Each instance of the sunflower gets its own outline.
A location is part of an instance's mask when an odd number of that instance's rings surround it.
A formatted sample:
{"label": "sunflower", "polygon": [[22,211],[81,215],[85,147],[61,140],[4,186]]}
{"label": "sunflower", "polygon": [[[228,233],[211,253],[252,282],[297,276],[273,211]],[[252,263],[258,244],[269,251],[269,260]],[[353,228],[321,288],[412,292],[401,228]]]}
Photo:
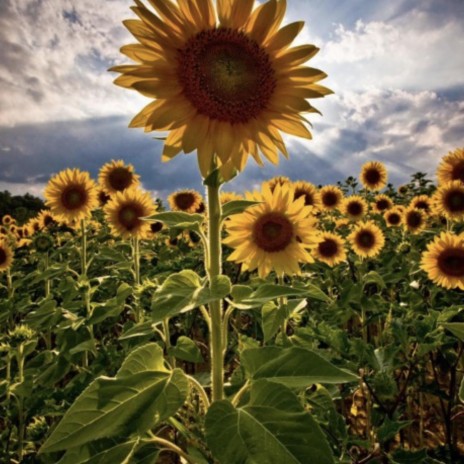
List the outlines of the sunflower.
{"label": "sunflower", "polygon": [[416,234],[423,230],[426,225],[426,215],[424,211],[420,209],[409,207],[403,212],[402,223],[404,228],[411,233]]}
{"label": "sunflower", "polygon": [[44,193],[46,200],[46,205],[50,208],[51,212],[57,219],[69,221],[78,221],[90,217],[92,211],[97,205],[97,192],[95,183],[90,177],[89,173],[81,171],[78,169],[66,169],[53,177],[48,183]]}
{"label": "sunflower", "polygon": [[341,212],[345,215],[352,220],[358,220],[364,216],[367,212],[368,206],[365,200],[361,196],[357,195],[351,195],[353,196],[346,197],[343,201],[341,207]]}
{"label": "sunflower", "polygon": [[366,163],[362,166],[360,176],[360,180],[362,184],[366,189],[376,191],[380,190],[386,186],[387,180],[387,171],[385,167],[382,163],[376,161],[372,161]]}
{"label": "sunflower", "polygon": [[458,235],[448,232],[442,232],[440,236],[435,237],[434,241],[428,244],[427,250],[423,252],[420,267],[427,273],[430,280],[439,285],[447,289],[453,289],[458,288],[464,291],[464,234]]}
{"label": "sunflower", "polygon": [[428,213],[431,211],[432,207],[432,202],[431,198],[427,195],[423,194],[424,195],[419,195],[415,197],[410,201],[410,205],[408,206],[415,208],[423,210]]}
{"label": "sunflower", "polygon": [[6,226],[8,226],[12,225],[16,223],[16,221],[12,216],[7,214],[2,217],[2,224]]}
{"label": "sunflower", "polygon": [[385,242],[385,239],[381,229],[372,221],[360,222],[348,237],[350,243],[354,252],[359,256],[365,258],[374,257],[379,254],[383,247]]}
{"label": "sunflower", "polygon": [[439,185],[447,183],[451,181],[458,180],[464,183],[464,148],[459,148],[454,151],[449,153],[443,157],[438,167],[437,172],[438,183]]}
{"label": "sunflower", "polygon": [[373,209],[377,212],[379,213],[383,213],[387,210],[393,207],[393,203],[391,199],[391,198],[386,195],[382,194],[380,194],[375,197],[373,205]]}
{"label": "sunflower", "polygon": [[189,213],[196,213],[199,209],[203,200],[202,196],[196,191],[192,189],[183,189],[175,192],[168,196],[168,202],[170,207],[172,211],[181,211]]}
{"label": "sunflower", "polygon": [[132,237],[142,239],[147,237],[150,233],[150,223],[141,219],[155,213],[156,207],[149,193],[136,189],[128,189],[122,192],[116,192],[104,208],[104,213],[114,235],[127,239]]}
{"label": "sunflower", "polygon": [[315,210],[319,210],[321,206],[321,201],[319,192],[316,186],[311,183],[304,181],[298,181],[293,184],[294,189],[294,193],[295,199],[302,197],[304,197],[304,201],[306,206],[312,206]]}
{"label": "sunflower", "polygon": [[319,192],[320,196],[322,209],[328,211],[333,210],[339,207],[342,201],[344,196],[342,191],[337,187],[330,185],[328,185],[321,188]]}
{"label": "sunflower", "polygon": [[43,229],[51,227],[58,224],[57,220],[51,212],[46,210],[42,210],[37,217],[37,220],[39,224],[40,229]]}
{"label": "sunflower", "polygon": [[267,183],[271,191],[275,190],[276,185],[278,185],[282,186],[283,184],[290,183],[292,182],[290,178],[285,176],[275,176],[264,183]]}
{"label": "sunflower", "polygon": [[397,206],[395,206],[384,213],[384,219],[388,227],[398,227],[402,225],[403,219],[403,214],[404,210]]}
{"label": "sunflower", "polygon": [[335,228],[338,229],[349,227],[351,224],[350,220],[346,218],[340,218],[335,220]]}
{"label": "sunflower", "polygon": [[268,185],[264,183],[262,193],[247,194],[248,199],[263,202],[247,209],[242,213],[231,216],[225,225],[228,235],[224,240],[225,244],[235,249],[227,260],[242,263],[242,269],[252,271],[257,268],[259,276],[265,278],[273,269],[279,276],[296,274],[300,274],[299,262],[307,263],[315,261],[308,250],[320,241],[315,226],[316,221],[311,214],[312,208],[304,205],[304,198],[294,199],[294,191],[290,184],[277,185],[272,192]]}
{"label": "sunflower", "polygon": [[238,194],[234,192],[222,192],[220,195],[220,201],[222,205],[223,205],[231,201],[234,201],[243,200],[243,196]]}
{"label": "sunflower", "polygon": [[129,164],[126,165],[121,159],[117,161],[113,160],[101,166],[98,179],[100,187],[109,195],[123,191],[129,188],[137,187],[139,184],[139,176],[135,174],[133,166]]}
{"label": "sunflower", "polygon": [[4,271],[10,268],[12,264],[13,260],[13,252],[12,250],[6,241],[2,239],[0,239],[0,272]]}
{"label": "sunflower", "polygon": [[405,184],[398,187],[398,193],[402,195],[405,195],[409,190],[409,186]]}
{"label": "sunflower", "polygon": [[37,218],[30,219],[28,222],[28,226],[29,226],[32,232],[32,233],[36,233],[42,230],[42,225],[40,221],[38,220],[38,216]]}
{"label": "sunflower", "polygon": [[97,194],[98,202],[100,207],[102,208],[107,204],[111,197],[111,196],[107,194],[107,193],[103,188],[99,188]]}
{"label": "sunflower", "polygon": [[320,234],[321,242],[315,247],[312,254],[317,260],[325,263],[332,267],[346,260],[345,241],[343,238],[336,234],[328,232],[324,232]]}
{"label": "sunflower", "polygon": [[120,50],[137,64],[118,66],[109,69],[123,74],[114,81],[119,86],[134,89],[153,100],[132,121],[130,127],[144,127],[146,132],[169,130],[161,159],[170,160],[182,150],[187,153],[197,150],[199,164],[202,175],[207,176],[210,171],[214,155],[218,156],[225,177],[230,177],[235,169],[242,171],[250,154],[262,166],[261,153],[275,165],[278,161],[278,151],[288,156],[281,132],[307,138],[312,138],[301,113],[318,112],[305,99],[322,97],[333,92],[315,83],[327,77],[323,71],[301,66],[319,51],[313,44],[289,48],[304,23],[296,22],[279,29],[285,14],[286,1],[271,0],[253,9],[254,0],[218,0],[215,9],[212,0],[169,1],[149,0],[156,14],[152,13],[140,0],[135,0],[137,7],[131,7],[141,20],[127,20],[124,24],[140,44],[126,45]]}
{"label": "sunflower", "polygon": [[464,184],[457,180],[455,180],[441,185],[435,193],[433,197],[433,209],[436,214],[445,216],[447,219],[461,221],[464,219]]}

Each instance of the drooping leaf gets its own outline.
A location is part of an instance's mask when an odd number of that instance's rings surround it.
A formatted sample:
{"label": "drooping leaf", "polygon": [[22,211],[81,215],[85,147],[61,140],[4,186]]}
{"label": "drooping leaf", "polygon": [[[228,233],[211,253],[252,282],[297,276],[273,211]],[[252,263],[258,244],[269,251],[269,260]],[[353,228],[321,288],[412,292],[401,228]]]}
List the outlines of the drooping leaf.
{"label": "drooping leaf", "polygon": [[149,222],[160,222],[164,223],[167,227],[177,229],[187,230],[191,230],[196,232],[200,232],[201,228],[201,224],[203,223],[205,218],[202,214],[194,213],[193,214],[184,212],[160,212],[143,219]]}
{"label": "drooping leaf", "polygon": [[284,386],[263,380],[252,383],[249,403],[236,409],[229,401],[224,400],[213,403],[206,416],[206,437],[208,445],[215,458],[222,464],[267,463],[306,464],[310,462],[321,464],[333,464],[334,460],[329,446],[324,435],[311,415],[305,412],[295,394]]}

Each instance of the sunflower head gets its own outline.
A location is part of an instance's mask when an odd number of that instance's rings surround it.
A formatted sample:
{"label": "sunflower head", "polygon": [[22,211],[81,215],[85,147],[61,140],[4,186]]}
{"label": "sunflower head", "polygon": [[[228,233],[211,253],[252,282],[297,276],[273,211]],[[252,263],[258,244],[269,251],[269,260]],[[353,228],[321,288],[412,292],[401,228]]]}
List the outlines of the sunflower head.
{"label": "sunflower head", "polygon": [[269,186],[269,187],[272,192],[278,184],[279,185],[281,186],[285,184],[291,184],[292,182],[290,178],[285,176],[276,176],[264,182]]}
{"label": "sunflower head", "polygon": [[44,253],[48,252],[54,245],[54,244],[53,240],[50,235],[41,233],[41,234],[36,235],[33,240],[33,245],[35,249],[39,252]]}
{"label": "sunflower head", "polygon": [[134,238],[142,239],[147,237],[150,232],[150,223],[142,219],[155,213],[156,207],[149,193],[136,189],[128,189],[124,191],[115,193],[104,208],[104,213],[114,235],[119,236],[125,239]]}
{"label": "sunflower head", "polygon": [[354,252],[359,256],[363,258],[369,258],[374,257],[379,254],[383,247],[385,242],[385,239],[381,229],[372,221],[360,222],[348,237],[348,239]]}
{"label": "sunflower head", "polygon": [[16,223],[16,220],[10,215],[7,214],[2,217],[2,224],[5,226],[10,226]]}
{"label": "sunflower head", "polygon": [[445,216],[447,219],[452,220],[460,221],[464,220],[464,184],[460,181],[456,180],[441,185],[435,193],[433,199],[433,207],[435,214]]}
{"label": "sunflower head", "polygon": [[366,189],[376,191],[383,189],[386,185],[387,181],[387,171],[385,167],[382,163],[376,161],[372,161],[364,164],[361,169],[360,180],[362,184]]}
{"label": "sunflower head", "polygon": [[402,223],[404,228],[409,232],[413,234],[417,234],[425,228],[426,224],[426,215],[424,211],[420,209],[410,207],[403,211],[402,218]]}
{"label": "sunflower head", "polygon": [[411,201],[409,207],[420,209],[427,213],[431,211],[432,206],[432,202],[431,198],[427,195],[423,194],[424,195],[419,195],[414,197]]}
{"label": "sunflower head", "polygon": [[336,234],[328,232],[323,232],[319,235],[321,240],[314,249],[312,253],[317,260],[325,263],[332,267],[346,260],[345,241],[343,238]]}
{"label": "sunflower head", "polygon": [[407,194],[409,190],[409,186],[405,184],[398,187],[398,193],[402,195],[403,195]]}
{"label": "sunflower head", "polygon": [[393,202],[389,196],[382,194],[376,196],[374,200],[373,207],[374,211],[378,212],[379,213],[383,213],[387,210],[393,207]]}
{"label": "sunflower head", "polygon": [[437,172],[438,183],[439,185],[448,183],[449,182],[457,180],[464,183],[464,148],[459,148],[449,153],[443,157],[438,167]]}
{"label": "sunflower head", "polygon": [[40,229],[44,229],[52,227],[57,225],[59,223],[58,222],[54,216],[51,211],[46,210],[42,210],[37,217],[37,220],[39,224]]}
{"label": "sunflower head", "polygon": [[428,244],[426,251],[423,252],[421,262],[421,269],[427,273],[430,280],[439,285],[447,289],[453,289],[458,288],[464,291],[464,235],[456,235],[449,232],[442,232],[440,236],[435,237],[434,241]]}
{"label": "sunflower head", "polygon": [[170,207],[172,211],[181,211],[189,213],[196,213],[200,207],[203,200],[202,196],[196,191],[191,189],[183,189],[175,192],[168,196],[168,202]]}
{"label": "sunflower head", "polygon": [[12,249],[6,241],[6,240],[0,238],[0,272],[4,271],[10,268],[13,262],[13,251]]}
{"label": "sunflower head", "polygon": [[235,170],[242,171],[250,154],[262,166],[262,155],[274,164],[278,162],[279,152],[288,155],[281,132],[308,138],[312,137],[301,112],[317,112],[306,100],[326,96],[332,91],[316,83],[326,77],[325,73],[316,69],[301,66],[319,51],[314,45],[290,46],[303,24],[299,22],[280,28],[286,9],[286,1],[270,0],[253,9],[254,0],[218,0],[216,9],[212,0],[150,1],[153,12],[138,0],[133,10],[141,19],[123,22],[139,43],[125,46],[120,50],[136,64],[112,67],[112,71],[121,73],[114,83],[123,87],[134,89],[153,100],[131,121],[131,127],[140,127],[148,131],[168,131],[162,157],[166,162],[182,151],[189,153],[196,150],[202,175],[206,178],[215,164],[219,165],[225,178],[230,178]]}
{"label": "sunflower head", "polygon": [[354,195],[347,197],[343,200],[341,208],[342,213],[350,219],[353,220],[358,220],[362,218],[367,212],[368,206],[365,200],[361,196],[357,195]]}
{"label": "sunflower head", "polygon": [[129,164],[126,165],[122,160],[112,160],[101,167],[98,179],[100,187],[109,195],[123,191],[127,189],[137,187],[139,184],[139,176],[135,174],[133,166]]}
{"label": "sunflower head", "polygon": [[337,209],[340,206],[344,196],[342,191],[337,187],[330,185],[322,187],[319,191],[322,209],[329,211]]}
{"label": "sunflower head", "polygon": [[228,259],[242,264],[242,269],[251,271],[258,268],[259,277],[265,277],[273,270],[279,275],[285,275],[300,274],[299,262],[314,262],[308,250],[316,245],[320,241],[315,226],[316,221],[311,214],[312,208],[304,205],[304,198],[294,199],[294,191],[290,184],[277,185],[273,192],[265,183],[262,193],[257,192],[247,195],[249,199],[261,201],[261,203],[246,209],[243,213],[231,216],[225,225],[229,236],[223,242],[235,249]]}
{"label": "sunflower head", "polygon": [[395,206],[384,213],[384,219],[388,227],[399,227],[402,225],[403,219],[403,209],[402,209],[397,206]]}
{"label": "sunflower head", "polygon": [[97,192],[95,183],[90,177],[89,173],[81,171],[78,169],[66,169],[53,177],[48,183],[45,190],[44,195],[46,199],[46,204],[50,209],[52,214],[58,219],[76,221],[90,217],[93,209],[97,206]]}
{"label": "sunflower head", "polygon": [[321,201],[319,192],[316,186],[309,182],[303,181],[298,181],[293,184],[295,199],[303,197],[306,206],[312,206],[314,211],[320,210],[321,206]]}

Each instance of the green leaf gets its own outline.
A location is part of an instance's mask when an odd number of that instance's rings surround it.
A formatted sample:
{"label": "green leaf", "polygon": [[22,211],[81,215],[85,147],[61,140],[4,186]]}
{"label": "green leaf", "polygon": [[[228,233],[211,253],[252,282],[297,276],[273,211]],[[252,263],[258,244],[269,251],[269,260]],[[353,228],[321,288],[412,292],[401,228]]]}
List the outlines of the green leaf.
{"label": "green leaf", "polygon": [[119,338],[119,340],[123,340],[140,337],[153,335],[155,323],[154,325],[152,321],[148,321],[134,325],[124,332]]}
{"label": "green leaf", "polygon": [[222,220],[232,215],[242,213],[246,209],[251,206],[262,203],[257,201],[245,200],[236,200],[225,203],[222,208]]}
{"label": "green leaf", "polygon": [[281,385],[262,380],[251,385],[250,400],[246,406],[236,408],[229,402],[225,400],[215,402],[208,411],[206,418],[206,437],[208,445],[213,455],[221,464],[269,463],[305,464],[312,462],[319,464],[333,464],[334,459],[324,435],[315,421],[302,407],[298,399],[292,391]]}
{"label": "green leaf", "polygon": [[[40,450],[40,453],[58,451],[77,446],[102,438],[116,436],[128,436],[133,433],[141,434],[151,427],[174,414],[185,401],[188,390],[188,381],[183,372],[177,369],[172,372],[143,371],[138,372],[140,365],[135,366],[135,375],[129,375],[130,368],[122,366],[117,378],[100,377],[93,381],[76,400]],[[139,355],[133,353],[134,359]]]}
{"label": "green leaf", "polygon": [[222,299],[229,295],[231,291],[231,282],[229,277],[225,275],[218,275],[213,278],[211,282],[209,298],[216,299]]}
{"label": "green leaf", "polygon": [[61,309],[56,307],[56,300],[44,300],[40,305],[37,310],[29,312],[24,319],[24,323],[33,328],[37,330],[45,330],[56,325],[59,320],[60,320],[62,313]]}
{"label": "green leaf", "polygon": [[201,232],[201,226],[205,219],[202,214],[194,213],[193,214],[182,212],[160,212],[143,219],[149,222],[161,222],[170,228],[173,228],[187,230],[191,230],[197,232]]}
{"label": "green leaf", "polygon": [[168,350],[168,354],[182,360],[195,363],[200,363],[204,361],[200,350],[193,340],[185,336],[180,336],[177,341],[176,345]]}
{"label": "green leaf", "polygon": [[390,440],[394,438],[399,431],[413,423],[413,421],[398,421],[390,420],[387,415],[383,424],[379,427],[377,436],[380,442],[383,443]]}
{"label": "green leaf", "polygon": [[449,323],[442,323],[441,325],[445,328],[449,330],[455,336],[459,339],[464,342],[464,323],[462,322],[453,322]]}
{"label": "green leaf", "polygon": [[410,451],[402,449],[399,449],[394,452],[391,460],[392,464],[421,464],[430,463],[434,462],[438,464],[440,462],[433,460],[427,461],[427,451],[424,449],[416,451]]}
{"label": "green leaf", "polygon": [[337,383],[358,381],[358,377],[352,373],[337,367],[313,351],[299,347],[282,348],[276,347],[264,347],[260,348],[244,350],[241,355],[241,361],[249,378],[256,380],[264,378],[274,382],[282,383],[293,388],[304,388],[312,384],[319,383]]}
{"label": "green leaf", "polygon": [[374,271],[369,272],[363,276],[362,283],[363,281],[363,286],[366,286],[368,284],[375,284],[380,288],[382,289],[386,287],[386,285],[383,278],[378,273]]}
{"label": "green leaf", "polygon": [[277,332],[281,326],[286,317],[286,308],[283,306],[277,306],[274,302],[270,301],[263,305],[262,310],[262,325],[264,337],[264,342],[269,341]]}
{"label": "green leaf", "polygon": [[164,359],[163,350],[157,343],[149,343],[137,348],[127,356],[116,375],[117,378],[134,375],[141,372],[148,371],[168,372],[165,366]]}

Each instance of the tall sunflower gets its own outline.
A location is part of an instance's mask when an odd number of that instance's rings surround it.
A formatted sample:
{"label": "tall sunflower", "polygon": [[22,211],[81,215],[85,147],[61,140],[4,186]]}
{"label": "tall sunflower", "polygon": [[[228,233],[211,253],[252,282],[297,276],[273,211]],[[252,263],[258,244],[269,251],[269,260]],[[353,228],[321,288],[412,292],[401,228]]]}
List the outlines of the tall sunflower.
{"label": "tall sunflower", "polygon": [[431,212],[432,205],[432,201],[430,197],[427,195],[424,194],[416,196],[410,201],[410,207],[419,209],[423,210],[427,213]]}
{"label": "tall sunflower", "polygon": [[329,211],[336,209],[340,206],[344,196],[343,192],[337,187],[330,185],[326,185],[321,188],[319,192],[321,201],[322,209]]}
{"label": "tall sunflower", "polygon": [[368,206],[365,200],[361,196],[357,195],[353,195],[345,198],[344,199],[341,206],[341,210],[342,214],[346,215],[349,219],[354,220],[358,220],[362,218],[367,212]]}
{"label": "tall sunflower", "polygon": [[346,260],[345,241],[342,237],[336,234],[328,232],[322,232],[320,235],[321,242],[317,244],[312,253],[313,257],[320,261],[325,263],[332,267]]}
{"label": "tall sunflower", "polygon": [[393,207],[393,202],[390,197],[386,196],[388,195],[381,194],[375,197],[373,205],[373,209],[378,213],[383,213],[387,210]]}
{"label": "tall sunflower", "polygon": [[462,221],[464,220],[464,184],[458,180],[455,180],[441,185],[435,193],[433,197],[433,209],[436,215],[442,215],[451,220]]}
{"label": "tall sunflower", "polygon": [[306,206],[311,206],[314,208],[313,211],[318,211],[321,207],[321,200],[319,192],[316,186],[309,182],[303,181],[298,181],[294,183],[294,195],[296,199],[303,197]]}
{"label": "tall sunflower", "polygon": [[450,152],[445,156],[442,159],[438,167],[437,172],[438,184],[444,184],[451,181],[458,180],[464,183],[464,148],[459,148],[454,151]]}
{"label": "tall sunflower", "polygon": [[168,196],[168,202],[170,207],[172,211],[181,211],[189,213],[196,213],[200,209],[203,199],[201,195],[196,191],[192,189],[183,189],[185,190],[180,190],[173,193]]}
{"label": "tall sunflower", "polygon": [[405,209],[402,216],[402,223],[404,228],[409,232],[413,234],[417,234],[425,228],[426,224],[426,214],[423,210],[416,208],[410,207]]}
{"label": "tall sunflower", "polygon": [[162,156],[162,160],[169,160],[182,151],[189,153],[197,149],[199,165],[203,177],[209,173],[214,155],[218,157],[224,176],[229,177],[234,169],[241,171],[247,162],[248,155],[252,155],[258,164],[262,165],[261,154],[274,164],[278,163],[278,151],[288,156],[281,132],[307,138],[312,138],[301,112],[319,112],[305,100],[331,94],[330,90],[315,83],[327,77],[323,71],[301,66],[319,51],[314,45],[289,47],[302,28],[303,22],[296,22],[280,28],[286,9],[286,0],[271,0],[253,9],[254,0],[218,0],[215,8],[212,0],[150,0],[154,13],[139,0],[135,0],[136,6],[131,8],[141,20],[128,20],[123,23],[139,43],[122,47],[121,51],[137,64],[112,67],[111,71],[122,73],[114,82],[119,86],[134,89],[153,100],[130,123],[130,127],[142,127],[147,131],[168,131]]}
{"label": "tall sunflower", "polygon": [[7,214],[2,217],[2,224],[6,226],[9,226],[16,223],[16,221],[11,215]]}
{"label": "tall sunflower", "polygon": [[402,225],[403,221],[403,210],[397,206],[395,206],[390,209],[384,213],[384,219],[388,227],[398,227]]}
{"label": "tall sunflower", "polygon": [[105,216],[111,228],[112,233],[125,239],[134,238],[142,239],[147,237],[151,233],[150,223],[141,219],[155,213],[156,207],[149,193],[136,189],[128,189],[122,192],[116,192],[105,206],[104,209]]}
{"label": "tall sunflower", "polygon": [[300,274],[299,262],[306,263],[315,261],[308,250],[313,247],[320,241],[315,226],[316,221],[311,214],[312,208],[304,205],[304,198],[294,199],[294,193],[291,184],[277,185],[272,192],[268,185],[264,183],[262,193],[255,192],[247,197],[263,203],[247,208],[243,213],[234,215],[226,222],[226,228],[228,235],[223,242],[227,245],[235,249],[228,259],[242,264],[242,269],[252,271],[257,268],[259,276],[265,278],[273,269],[279,276],[286,275]]}
{"label": "tall sunflower", "polygon": [[0,272],[4,271],[11,267],[13,260],[13,252],[11,248],[5,240],[0,238]]}
{"label": "tall sunflower", "polygon": [[428,244],[426,251],[423,252],[420,267],[427,273],[430,280],[439,285],[447,289],[453,289],[458,288],[464,291],[464,235],[456,235],[449,232],[442,232],[439,236],[435,237],[434,241]]}
{"label": "tall sunflower", "polygon": [[379,254],[383,247],[384,247],[385,239],[381,229],[372,221],[360,222],[348,237],[348,239],[354,252],[359,256],[365,258],[369,258],[374,257]]}
{"label": "tall sunflower", "polygon": [[140,183],[140,176],[135,173],[134,168],[131,164],[126,164],[121,160],[112,160],[101,167],[98,180],[101,187],[106,194],[111,195],[117,192],[121,192],[129,188],[137,187]]}
{"label": "tall sunflower", "polygon": [[385,167],[382,163],[376,161],[372,161],[366,163],[362,166],[360,176],[360,180],[362,184],[366,189],[376,191],[383,189],[386,185],[388,176],[387,171]]}
{"label": "tall sunflower", "polygon": [[43,229],[51,227],[55,225],[57,225],[57,221],[53,214],[52,215],[51,211],[46,210],[42,210],[37,217],[37,220],[39,224],[40,229]]}
{"label": "tall sunflower", "polygon": [[90,217],[92,211],[98,205],[96,184],[90,177],[89,173],[81,171],[78,169],[66,169],[53,177],[47,184],[44,194],[46,201],[46,206],[50,208],[52,214],[60,220],[69,221],[78,221],[82,219]]}

